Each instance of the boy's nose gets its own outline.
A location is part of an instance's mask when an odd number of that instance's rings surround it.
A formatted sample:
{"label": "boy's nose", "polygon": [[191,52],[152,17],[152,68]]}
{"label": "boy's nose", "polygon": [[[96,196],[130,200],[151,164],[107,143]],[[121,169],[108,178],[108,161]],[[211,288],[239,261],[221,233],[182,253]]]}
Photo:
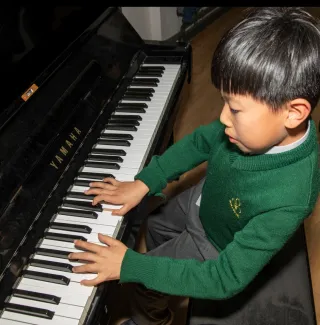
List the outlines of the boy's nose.
{"label": "boy's nose", "polygon": [[220,115],[220,122],[225,125],[225,126],[230,127],[230,120],[228,114],[228,110],[227,105],[224,105],[222,111]]}

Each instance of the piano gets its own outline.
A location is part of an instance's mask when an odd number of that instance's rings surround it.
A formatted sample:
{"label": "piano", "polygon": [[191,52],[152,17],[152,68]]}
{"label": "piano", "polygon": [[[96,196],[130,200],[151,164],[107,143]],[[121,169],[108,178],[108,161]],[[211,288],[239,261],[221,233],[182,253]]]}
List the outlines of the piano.
{"label": "piano", "polygon": [[0,13],[1,25],[0,35],[1,45],[0,64],[2,83],[0,120],[0,325],[61,325],[98,324],[104,308],[104,300],[110,289],[110,282],[94,287],[80,286],[81,279],[96,277],[91,274],[80,275],[72,273],[71,267],[79,263],[67,260],[68,253],[77,250],[72,241],[77,238],[98,243],[97,232],[103,232],[126,243],[134,215],[134,210],[124,216],[112,216],[110,211],[104,210],[113,206],[109,204],[91,206],[92,197],[83,194],[91,181],[101,180],[108,175],[122,181],[131,181],[152,157],[168,145],[163,143],[166,134],[171,132],[176,114],[176,108],[183,89],[190,80],[192,55],[190,44],[181,42],[169,43],[143,41],[118,7],[87,3],[75,6],[26,5],[6,7]]}

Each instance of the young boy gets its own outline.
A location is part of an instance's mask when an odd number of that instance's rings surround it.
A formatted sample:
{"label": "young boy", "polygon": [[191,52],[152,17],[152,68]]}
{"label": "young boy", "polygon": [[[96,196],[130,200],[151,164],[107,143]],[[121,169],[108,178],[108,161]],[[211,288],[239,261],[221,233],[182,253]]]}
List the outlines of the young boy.
{"label": "young boy", "polygon": [[146,237],[148,253],[140,254],[128,248],[122,243],[107,236],[99,235],[99,239],[109,247],[77,241],[76,246],[90,251],[70,254],[70,258],[92,261],[92,263],[74,268],[74,272],[93,272],[99,274],[95,280],[84,280],[83,285],[96,285],[104,281],[119,279],[121,283],[133,282],[138,284],[135,297],[131,299],[136,305],[131,319],[124,324],[170,324],[172,317],[167,305],[167,294],[210,299],[225,299],[233,296],[245,289],[271,259],[284,245],[313,210],[318,194],[318,149],[316,127],[310,116],[319,99],[320,89],[320,34],[318,22],[303,10],[290,8],[260,8],[249,15],[222,38],[214,54],[212,64],[212,78],[214,86],[220,90],[225,103],[219,120],[200,127],[173,145],[161,156],[154,156],[151,162],[135,178],[135,182],[123,182],[107,178],[104,182],[94,182],[86,193],[96,195],[93,204],[103,201],[124,205],[118,210],[114,210],[113,215],[123,215],[135,206],[147,195],[160,195],[167,183],[203,162],[208,160],[207,177],[197,185],[169,201],[158,214],[150,217]]}

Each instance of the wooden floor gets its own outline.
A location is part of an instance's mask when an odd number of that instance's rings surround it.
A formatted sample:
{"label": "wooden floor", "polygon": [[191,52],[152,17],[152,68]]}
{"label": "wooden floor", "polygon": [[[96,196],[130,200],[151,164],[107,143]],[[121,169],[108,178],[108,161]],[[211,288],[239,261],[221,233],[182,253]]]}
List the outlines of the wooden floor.
{"label": "wooden floor", "polygon": [[[193,49],[193,67],[192,82],[184,91],[178,117],[174,129],[174,136],[175,142],[190,133],[197,127],[201,125],[207,124],[219,117],[222,107],[222,103],[219,92],[211,85],[210,69],[212,54],[219,40],[226,30],[234,25],[241,20],[244,8],[233,8],[212,23],[200,33],[191,41]],[[307,220],[305,224],[312,277],[315,302],[318,320],[320,320],[320,208],[320,199],[313,216]],[[109,306],[113,313],[113,318],[112,325],[119,325],[128,315],[128,302],[130,301],[131,289],[130,285],[119,286],[119,292],[114,298],[113,306]],[[178,182],[175,182],[168,186],[165,190],[169,198],[197,182],[205,172],[206,163],[183,175]],[[172,305],[175,310],[175,320],[174,325],[181,325],[185,324],[185,320],[187,303],[187,299],[176,298],[172,300]],[[307,10],[316,16],[320,18],[320,8],[308,8]],[[318,122],[320,118],[320,110],[318,106],[313,115],[314,119]],[[144,250],[143,239],[140,246],[140,251]]]}

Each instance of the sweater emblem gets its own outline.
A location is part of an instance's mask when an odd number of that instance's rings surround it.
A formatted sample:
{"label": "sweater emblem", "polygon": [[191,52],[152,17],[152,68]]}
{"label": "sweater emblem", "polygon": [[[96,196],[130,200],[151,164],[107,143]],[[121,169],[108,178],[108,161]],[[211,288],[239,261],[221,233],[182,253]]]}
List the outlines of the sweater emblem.
{"label": "sweater emblem", "polygon": [[237,218],[240,218],[241,210],[241,202],[239,198],[231,198],[229,201],[231,208],[233,212]]}

